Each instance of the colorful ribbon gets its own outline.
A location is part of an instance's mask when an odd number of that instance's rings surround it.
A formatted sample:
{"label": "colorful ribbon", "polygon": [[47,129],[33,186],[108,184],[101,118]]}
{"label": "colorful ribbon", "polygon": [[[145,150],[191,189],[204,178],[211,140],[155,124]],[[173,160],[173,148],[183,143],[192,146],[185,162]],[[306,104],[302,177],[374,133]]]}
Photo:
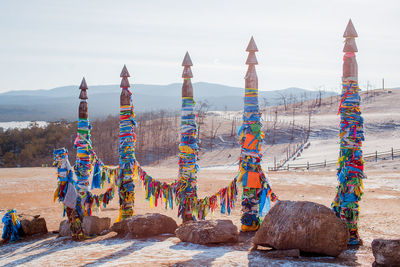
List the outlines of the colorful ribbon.
{"label": "colorful ribbon", "polygon": [[361,147],[364,140],[363,125],[363,119],[361,115],[359,90],[360,90],[356,81],[347,80],[343,82],[342,98],[339,108],[339,112],[341,116],[340,129],[340,153],[338,161],[338,173],[337,171],[339,185],[337,187],[337,193],[331,206],[336,215],[346,222],[350,233],[350,244],[357,244],[359,240],[358,227],[357,223],[359,216],[359,206],[358,202],[363,194],[363,183],[362,179],[365,178],[363,171],[364,162]]}
{"label": "colorful ribbon", "polygon": [[[134,127],[136,126],[135,115],[133,108],[132,99],[130,99],[130,105],[124,106],[120,106],[120,133],[119,156],[119,164],[120,170],[118,182],[120,207],[120,213],[117,222],[123,219],[133,216],[134,212],[133,208],[134,206],[135,186],[133,181],[135,177],[133,172],[136,160],[135,155],[135,149],[136,135],[134,132]],[[122,90],[126,90],[131,97],[132,93],[126,87]]]}
{"label": "colorful ribbon", "polygon": [[11,209],[6,212],[2,219],[2,223],[4,224],[3,230],[2,239],[11,243],[20,240],[20,234],[22,231],[21,225],[15,209]]}
{"label": "colorful ribbon", "polygon": [[239,167],[240,172],[238,182],[242,182],[243,189],[242,198],[242,214],[241,221],[242,225],[257,227],[260,223],[260,217],[264,216],[269,211],[270,201],[277,202],[277,197],[272,191],[268,181],[260,165],[262,157],[261,150],[261,143],[265,136],[264,132],[261,130],[262,126],[260,121],[261,115],[258,104],[258,88],[246,88],[245,91],[244,105],[243,124],[238,130],[239,142],[242,146]]}

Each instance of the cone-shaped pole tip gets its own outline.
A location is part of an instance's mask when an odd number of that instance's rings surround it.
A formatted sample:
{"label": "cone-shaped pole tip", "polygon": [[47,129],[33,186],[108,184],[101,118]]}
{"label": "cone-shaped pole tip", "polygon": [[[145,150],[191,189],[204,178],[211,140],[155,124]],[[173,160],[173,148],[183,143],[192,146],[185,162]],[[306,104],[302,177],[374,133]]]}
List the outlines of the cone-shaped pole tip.
{"label": "cone-shaped pole tip", "polygon": [[255,53],[256,52],[250,52],[248,55],[248,57],[245,64],[250,65],[257,65],[258,63]]}
{"label": "cone-shaped pole tip", "polygon": [[182,63],[182,66],[193,66],[193,64],[190,57],[188,52],[186,52],[184,59]]}
{"label": "cone-shaped pole tip", "polygon": [[258,49],[254,40],[253,36],[252,36],[248,45],[246,49],[247,52],[257,52],[258,50]]}
{"label": "cone-shaped pole tip", "polygon": [[125,64],[121,72],[120,77],[130,77],[130,75],[127,69],[126,65]]}
{"label": "cone-shaped pole tip", "polygon": [[79,88],[79,89],[83,90],[87,90],[88,89],[87,84],[84,77],[83,78],[81,84]]}
{"label": "cone-shaped pole tip", "polygon": [[352,38],[358,37],[358,35],[355,29],[351,19],[350,19],[347,25],[344,33],[343,36],[345,38],[354,37]]}
{"label": "cone-shaped pole tip", "polygon": [[120,86],[122,88],[129,88],[130,86],[130,84],[127,77],[122,77],[122,80]]}
{"label": "cone-shaped pole tip", "polygon": [[349,38],[345,40],[345,44],[343,50],[343,52],[358,52],[358,49],[354,38]]}

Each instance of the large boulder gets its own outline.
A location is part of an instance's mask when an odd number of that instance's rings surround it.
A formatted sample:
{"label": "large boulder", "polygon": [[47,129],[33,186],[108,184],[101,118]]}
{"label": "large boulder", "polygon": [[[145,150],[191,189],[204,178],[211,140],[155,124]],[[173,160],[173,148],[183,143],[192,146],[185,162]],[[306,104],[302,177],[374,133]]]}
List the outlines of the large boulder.
{"label": "large boulder", "polygon": [[70,226],[67,220],[62,220],[64,221],[61,221],[59,228],[59,236],[63,237],[67,236],[71,236]]}
{"label": "large boulder", "polygon": [[[104,231],[110,229],[111,219],[107,217],[101,218],[100,218],[96,216],[87,216],[83,218],[82,227],[85,234],[85,235],[90,236],[99,235]],[[60,224],[59,229],[59,236],[71,236],[70,226],[67,220],[63,220]]]}
{"label": "large boulder", "polygon": [[146,213],[148,214],[135,215],[130,218],[121,221],[116,223],[112,226],[111,230],[116,232],[121,235],[125,235],[129,233],[135,237],[149,237],[167,233],[174,234],[178,226],[175,220],[165,215],[157,213]]}
{"label": "large boulder", "polygon": [[128,224],[129,232],[135,236],[142,237],[148,237],[153,236],[168,233],[173,235],[178,226],[175,220],[165,215],[160,214],[156,213],[148,213],[146,214],[133,216],[130,220]]}
{"label": "large boulder", "polygon": [[181,225],[175,232],[176,235],[181,241],[194,243],[199,244],[206,244],[229,243],[236,243],[238,240],[238,236],[239,234],[236,226],[232,222],[231,220],[204,220],[198,221],[188,222]]}
{"label": "large boulder", "polygon": [[375,258],[374,266],[400,266],[400,240],[392,240],[378,239],[374,239],[372,243],[372,251]]}
{"label": "large boulder", "polygon": [[88,236],[100,235],[100,233],[104,231],[109,229],[111,224],[111,219],[107,217],[101,218],[100,218],[96,216],[85,216],[83,219],[82,226],[84,233]]}
{"label": "large boulder", "polygon": [[253,242],[255,246],[260,245],[274,248],[280,250],[298,249],[303,252],[337,256],[346,249],[349,239],[349,232],[346,224],[335,215],[330,209],[323,205],[306,201],[280,201],[269,211],[254,238]]}
{"label": "large boulder", "polygon": [[129,222],[131,218],[129,218],[121,221],[117,222],[112,225],[110,230],[116,232],[117,232],[118,235],[125,235],[129,233],[129,231],[128,222]]}
{"label": "large boulder", "polygon": [[48,232],[45,219],[40,217],[38,215],[33,217],[33,219],[29,219],[25,217],[22,218],[20,222],[21,224],[22,229],[25,235],[28,236],[36,234],[44,234],[48,233]]}

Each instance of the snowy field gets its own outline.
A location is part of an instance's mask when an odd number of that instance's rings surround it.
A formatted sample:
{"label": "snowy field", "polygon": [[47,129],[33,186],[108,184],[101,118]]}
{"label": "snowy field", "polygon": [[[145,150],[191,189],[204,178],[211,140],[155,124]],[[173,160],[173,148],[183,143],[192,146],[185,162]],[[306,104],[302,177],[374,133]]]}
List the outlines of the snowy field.
{"label": "snowy field", "polygon": [[16,128],[21,129],[30,127],[33,123],[37,124],[40,127],[44,127],[49,123],[45,121],[12,121],[10,122],[0,122],[0,128],[3,128],[3,130],[13,129]]}

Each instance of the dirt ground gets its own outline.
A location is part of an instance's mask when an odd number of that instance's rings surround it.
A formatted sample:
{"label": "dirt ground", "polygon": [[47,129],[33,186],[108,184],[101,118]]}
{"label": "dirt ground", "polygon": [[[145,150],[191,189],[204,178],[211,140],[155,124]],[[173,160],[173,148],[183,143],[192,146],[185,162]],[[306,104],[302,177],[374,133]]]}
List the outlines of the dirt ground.
{"label": "dirt ground", "polygon": [[[257,266],[269,264],[276,266],[307,266],[354,265],[371,266],[373,259],[371,243],[374,238],[400,238],[400,170],[381,168],[382,163],[395,166],[395,162],[384,161],[380,164],[366,165],[365,195],[360,203],[361,209],[359,227],[364,244],[361,248],[347,250],[336,259],[329,257],[308,258],[277,260],[265,258],[260,251],[250,251],[251,239],[242,236],[242,242],[234,246],[222,246],[206,247],[179,242],[177,238],[169,236],[146,240],[136,240],[116,239],[111,233],[104,237],[99,237],[79,243],[72,242],[67,238],[56,238],[56,234],[50,234],[44,237],[30,239],[9,245],[0,246],[0,265],[76,265],[97,264],[116,265],[122,264],[161,265],[188,265],[192,266],[205,265],[248,265]],[[16,208],[19,214],[32,215],[39,214],[45,218],[49,231],[57,230],[62,219],[62,205],[52,200],[57,181],[55,168],[2,168],[0,172],[0,217],[9,208]],[[273,189],[281,200],[304,200],[316,202],[329,206],[335,194],[336,178],[335,171],[270,172],[269,175]],[[220,188],[227,185],[236,174],[234,170],[202,169],[198,176],[198,191],[200,196],[214,193]],[[152,209],[144,199],[142,187],[137,183],[135,213],[160,212],[176,218],[177,209],[165,211],[162,205]],[[177,169],[147,167],[147,172],[154,177],[171,181],[177,174]],[[110,205],[97,214],[102,217],[110,217],[114,221],[118,214],[118,196],[116,196]],[[230,218],[239,228],[240,224],[240,200],[231,216],[222,215],[217,212],[208,218]]]}

